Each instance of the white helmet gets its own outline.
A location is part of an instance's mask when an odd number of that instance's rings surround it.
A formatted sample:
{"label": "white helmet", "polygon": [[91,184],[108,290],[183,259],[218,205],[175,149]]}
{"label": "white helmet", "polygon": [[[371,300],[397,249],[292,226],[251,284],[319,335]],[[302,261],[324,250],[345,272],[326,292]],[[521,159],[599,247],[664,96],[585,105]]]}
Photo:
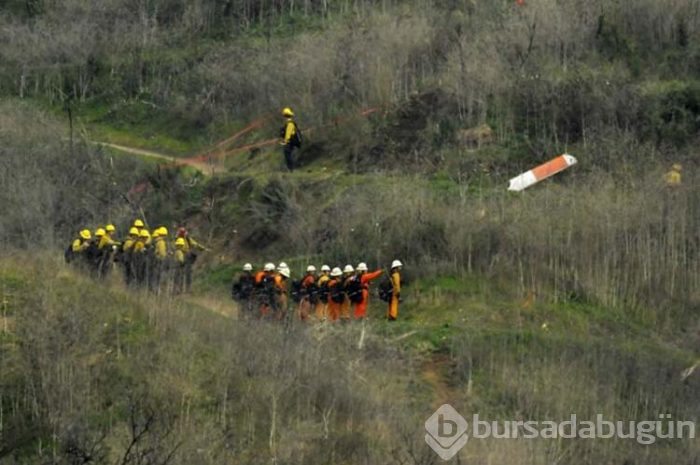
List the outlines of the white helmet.
{"label": "white helmet", "polygon": [[252,271],[252,265],[249,263],[245,263],[243,267],[243,271]]}
{"label": "white helmet", "polygon": [[283,268],[279,270],[280,274],[281,275],[285,277],[285,278],[289,278],[290,276],[290,272],[289,268]]}
{"label": "white helmet", "polygon": [[346,273],[353,273],[354,271],[354,269],[351,264],[350,266],[349,264],[345,266],[343,272]]}
{"label": "white helmet", "polygon": [[330,274],[330,275],[334,277],[337,277],[342,275],[342,271],[341,270],[339,267],[334,267]]}
{"label": "white helmet", "polygon": [[358,270],[356,271],[368,271],[368,267],[367,267],[366,263],[362,262],[360,263],[359,263],[356,269]]}
{"label": "white helmet", "polygon": [[308,266],[306,271],[309,272],[316,272],[316,267],[314,265],[310,265]]}
{"label": "white helmet", "polygon": [[321,271],[324,272],[330,272],[331,270],[331,269],[328,265],[324,265],[321,267]]}
{"label": "white helmet", "polygon": [[275,269],[275,265],[272,263],[266,263],[264,266],[264,271],[268,272],[270,271],[274,271]]}
{"label": "white helmet", "polygon": [[284,262],[280,262],[277,268],[279,270],[286,268],[289,268],[287,264]]}
{"label": "white helmet", "polygon": [[402,267],[403,266],[401,262],[398,260],[394,260],[392,263],[391,268],[393,269],[398,267]]}

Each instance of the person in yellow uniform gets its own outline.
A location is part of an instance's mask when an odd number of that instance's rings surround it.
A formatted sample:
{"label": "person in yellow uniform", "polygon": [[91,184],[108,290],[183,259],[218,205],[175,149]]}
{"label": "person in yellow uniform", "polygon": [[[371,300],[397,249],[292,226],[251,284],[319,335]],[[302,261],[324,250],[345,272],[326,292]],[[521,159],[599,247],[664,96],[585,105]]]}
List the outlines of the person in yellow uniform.
{"label": "person in yellow uniform", "polygon": [[74,240],[72,244],[71,249],[74,254],[80,254],[86,251],[90,244],[92,237],[91,230],[85,229],[79,232],[79,237]]}
{"label": "person in yellow uniform", "polygon": [[198,255],[197,251],[207,251],[208,249],[203,245],[199,243],[190,236],[188,231],[184,227],[178,228],[177,238],[183,238],[184,242],[184,249],[186,262],[185,263],[183,283],[185,292],[189,292],[191,288],[193,266],[197,259]]}
{"label": "person in yellow uniform", "polygon": [[122,245],[121,250],[120,261],[122,264],[124,272],[125,282],[127,285],[131,285],[134,277],[133,262],[133,249],[139,238],[139,232],[138,228],[132,226],[129,230],[129,235]]}
{"label": "person in yellow uniform", "polygon": [[143,230],[145,226],[144,222],[140,219],[136,219],[135,221],[134,219],[133,227],[137,228],[140,235],[141,230]]}
{"label": "person in yellow uniform", "polygon": [[138,241],[134,242],[132,253],[132,268],[135,280],[138,285],[146,285],[148,278],[148,262],[149,248],[148,244],[150,240],[150,232],[145,228],[140,231]]}
{"label": "person in yellow uniform", "polygon": [[399,260],[393,260],[391,267],[391,275],[392,293],[387,312],[387,319],[390,321],[394,321],[398,318],[401,287],[401,281],[400,272],[403,265]]}
{"label": "person in yellow uniform", "polygon": [[89,229],[84,229],[79,232],[78,237],[74,240],[64,254],[66,263],[73,264],[81,267],[88,263],[87,255],[91,244],[92,235]]}
{"label": "person in yellow uniform", "polygon": [[100,276],[101,272],[102,256],[102,252],[99,248],[99,244],[101,243],[106,232],[103,228],[97,228],[94,233],[94,239],[91,243],[91,245],[86,252],[86,258],[88,259],[91,273],[95,273],[95,276]]}
{"label": "person in yellow uniform", "polygon": [[682,183],[682,174],[681,176],[682,167],[680,164],[676,163],[672,165],[671,170],[664,174],[664,181],[666,186],[674,188],[680,186]]}
{"label": "person in yellow uniform", "polygon": [[179,294],[183,291],[184,278],[186,263],[186,240],[182,237],[178,237],[175,242],[174,261],[175,270],[174,270],[173,293],[175,294]]}
{"label": "person in yellow uniform", "polygon": [[100,277],[104,277],[109,273],[115,254],[116,248],[119,244],[113,237],[116,231],[114,224],[108,224],[104,229],[105,233],[100,238],[97,247],[98,247],[99,259],[98,271]]}
{"label": "person in yellow uniform", "polygon": [[286,119],[285,123],[280,132],[281,138],[282,139],[280,143],[283,147],[283,152],[287,168],[291,172],[294,168],[294,162],[293,153],[295,148],[301,147],[301,134],[293,118],[294,117],[294,113],[291,108],[287,107],[282,110],[282,116]]}
{"label": "person in yellow uniform", "polygon": [[161,280],[167,271],[168,248],[167,243],[168,230],[164,227],[161,227],[156,230],[156,234],[153,245],[154,246],[153,263],[153,270],[150,289],[160,293],[160,288]]}

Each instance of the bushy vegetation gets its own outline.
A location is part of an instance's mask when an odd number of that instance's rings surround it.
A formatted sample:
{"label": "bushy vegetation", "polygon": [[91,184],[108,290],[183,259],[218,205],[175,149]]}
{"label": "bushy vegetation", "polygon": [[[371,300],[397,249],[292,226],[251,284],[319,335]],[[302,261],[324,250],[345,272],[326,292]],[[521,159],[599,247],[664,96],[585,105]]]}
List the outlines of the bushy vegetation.
{"label": "bushy vegetation", "polygon": [[[210,0],[81,1],[5,1],[0,16],[0,158],[0,241],[13,257],[0,262],[2,305],[0,420],[0,461],[11,463],[364,463],[429,464],[438,460],[423,442],[422,424],[442,402],[490,418],[567,419],[571,412],[643,421],[665,414],[698,420],[698,377],[680,381],[680,372],[696,362],[700,298],[700,185],[696,180],[700,101],[700,14],[693,0],[586,1],[528,0],[522,7],[509,0],[218,1]],[[133,218],[144,215],[150,225],[186,226],[215,252],[202,256],[196,290],[224,296],[239,263],[287,260],[297,273],[308,263],[384,265],[401,257],[409,283],[401,321],[391,327],[377,322],[345,328],[282,327],[244,322],[214,314],[197,298],[167,300],[125,292],[119,283],[98,285],[29,250],[58,252],[79,229],[114,222],[122,233]],[[693,442],[664,442],[650,450],[633,442],[537,441],[527,443],[488,441],[466,448],[460,459],[482,463],[694,463],[699,453]],[[263,147],[214,162],[214,175],[117,154],[92,142],[103,140],[181,155],[202,151],[254,121],[256,127],[236,142],[261,141],[277,136],[275,114],[283,106],[292,105],[306,134],[298,171],[278,174],[281,154]],[[505,192],[508,178],[565,150],[578,156],[579,166],[521,194]],[[661,177],[673,162],[683,163],[683,184],[675,189],[666,188]],[[474,141],[465,129],[486,126],[490,136]]]}
{"label": "bushy vegetation", "polygon": [[[343,327],[284,326],[265,322],[248,322],[210,312],[193,302],[125,292],[119,285],[98,284],[69,270],[56,273],[56,261],[25,256],[4,258],[0,264],[3,309],[0,342],[2,361],[2,458],[4,463],[119,463],[123,464],[248,463],[376,463],[419,464],[437,463],[437,456],[423,444],[422,424],[437,406],[448,401],[464,413],[494,420],[513,418],[567,419],[573,410],[582,418],[594,418],[596,413],[636,420],[655,419],[660,410],[681,419],[697,409],[697,379],[679,383],[679,374],[692,361],[686,353],[648,339],[643,344],[617,336],[614,344],[607,334],[571,337],[576,328],[561,320],[551,320],[555,333],[547,334],[526,322],[518,329],[486,325],[471,317],[446,330],[416,324],[419,333],[406,339],[404,326],[388,327],[380,323]],[[632,460],[640,464],[670,461],[681,464],[698,453],[694,442],[662,443],[650,449],[628,440],[608,444],[535,440],[526,445],[516,441],[471,441],[464,458],[502,460],[511,463],[551,463],[553,456],[567,456],[569,463],[589,463],[602,460]],[[491,310],[493,316],[508,317],[508,310]],[[465,304],[460,295],[454,303]]]}

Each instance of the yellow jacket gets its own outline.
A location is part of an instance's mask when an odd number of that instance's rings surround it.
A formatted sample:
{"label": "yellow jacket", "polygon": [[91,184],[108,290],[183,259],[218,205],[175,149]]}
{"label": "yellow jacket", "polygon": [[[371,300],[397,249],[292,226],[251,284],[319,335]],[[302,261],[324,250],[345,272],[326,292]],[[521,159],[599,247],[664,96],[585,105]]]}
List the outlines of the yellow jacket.
{"label": "yellow jacket", "polygon": [[329,275],[324,274],[320,276],[316,282],[317,287],[321,288],[323,285],[331,279]]}
{"label": "yellow jacket", "polygon": [[78,253],[82,252],[88,248],[89,246],[89,241],[84,241],[80,238],[73,240],[72,247],[72,252],[74,253]]}
{"label": "yellow jacket", "polygon": [[185,263],[186,252],[184,251],[184,247],[180,247],[175,250],[174,255],[175,261],[180,265],[184,265]]}
{"label": "yellow jacket", "polygon": [[391,279],[393,291],[393,296],[396,297],[400,293],[401,289],[401,283],[400,274],[397,270],[391,274]]}
{"label": "yellow jacket", "polygon": [[146,243],[141,240],[137,240],[133,246],[133,253],[141,253],[145,252],[146,248]]}
{"label": "yellow jacket", "polygon": [[130,238],[127,238],[123,244],[122,251],[126,253],[131,252],[132,249],[137,241],[134,240]]}
{"label": "yellow jacket", "polygon": [[296,133],[296,125],[293,120],[292,118],[287,118],[287,121],[285,126],[284,137],[284,143],[285,145],[289,144],[292,138]]}
{"label": "yellow jacket", "polygon": [[155,242],[155,257],[159,260],[164,260],[167,256],[168,251],[167,248],[167,243],[163,237],[158,237]]}
{"label": "yellow jacket", "polygon": [[100,238],[98,245],[98,249],[102,250],[103,248],[114,245],[117,243],[107,234],[106,234]]}
{"label": "yellow jacket", "polygon": [[183,247],[183,251],[187,254],[189,253],[191,249],[206,250],[206,248],[193,239],[188,236],[186,237],[185,238],[185,245],[181,247]]}
{"label": "yellow jacket", "polygon": [[671,170],[664,175],[664,179],[665,183],[669,186],[676,186],[680,185],[682,181],[680,172],[676,170]]}

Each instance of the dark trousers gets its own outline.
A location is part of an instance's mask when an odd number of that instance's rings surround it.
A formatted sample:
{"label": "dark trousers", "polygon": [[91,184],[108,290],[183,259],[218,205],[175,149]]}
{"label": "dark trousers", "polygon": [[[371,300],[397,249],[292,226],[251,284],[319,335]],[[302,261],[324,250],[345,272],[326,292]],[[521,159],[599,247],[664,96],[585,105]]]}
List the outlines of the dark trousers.
{"label": "dark trousers", "polygon": [[289,171],[293,171],[294,167],[293,153],[294,147],[290,144],[286,144],[283,148],[284,157],[285,159],[286,165]]}

